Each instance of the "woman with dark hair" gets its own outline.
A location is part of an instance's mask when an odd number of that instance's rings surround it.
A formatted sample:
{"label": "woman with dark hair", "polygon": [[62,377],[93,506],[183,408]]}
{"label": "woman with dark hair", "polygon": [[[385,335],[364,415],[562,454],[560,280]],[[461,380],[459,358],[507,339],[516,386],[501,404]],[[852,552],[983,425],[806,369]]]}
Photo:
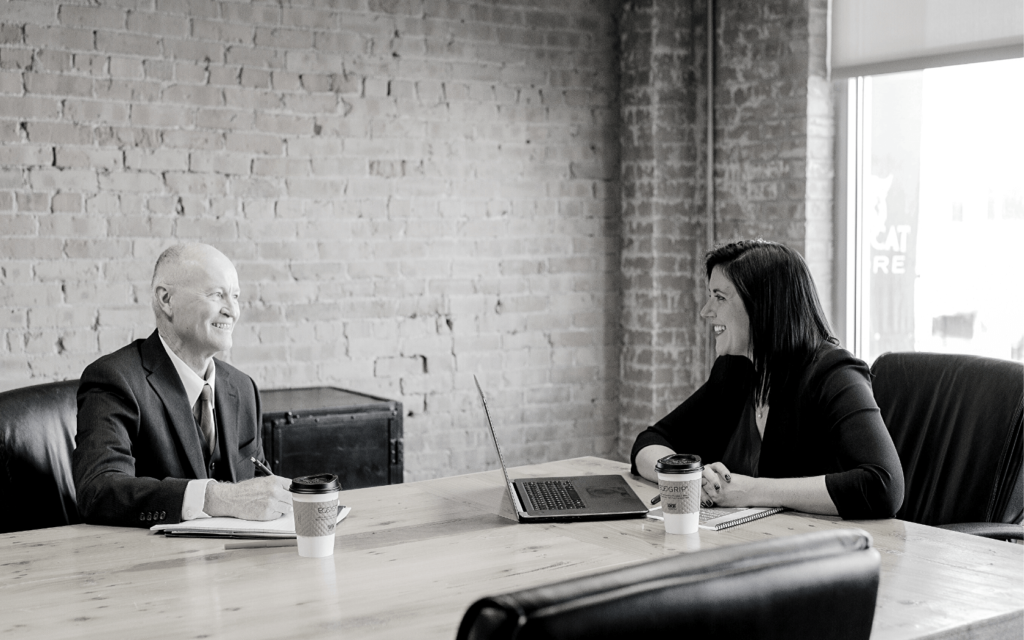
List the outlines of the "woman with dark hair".
{"label": "woman with dark hair", "polygon": [[892,518],[903,501],[904,481],[900,461],[873,397],[867,365],[839,346],[832,336],[807,265],[798,253],[779,243],[755,240],[733,242],[710,251],[705,258],[709,300],[700,312],[714,328],[717,358],[707,382],[665,418],[638,435],[631,453],[632,471],[656,482],[655,462],[676,452],[699,454],[705,463],[701,504],[730,507],[777,506],[847,518]]}

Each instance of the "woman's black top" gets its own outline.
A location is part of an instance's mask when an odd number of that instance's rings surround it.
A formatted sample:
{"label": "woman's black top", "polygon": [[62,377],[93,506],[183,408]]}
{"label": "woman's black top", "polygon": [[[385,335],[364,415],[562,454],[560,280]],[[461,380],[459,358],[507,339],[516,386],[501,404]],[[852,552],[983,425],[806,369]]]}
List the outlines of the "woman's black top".
{"label": "woman's black top", "polygon": [[759,477],[759,465],[762,437],[757,428],[753,398],[746,403],[741,415],[740,420],[721,458],[721,462],[733,473],[755,477]]}
{"label": "woman's black top", "polygon": [[[844,349],[826,342],[818,349],[800,374],[789,385],[771,391],[769,415],[752,470],[757,476],[777,478],[825,476],[827,490],[841,517],[848,519],[893,517],[903,502],[904,482],[901,464],[871,391],[869,367]],[[632,472],[637,474],[635,458],[639,451],[649,445],[664,445],[679,453],[699,454],[705,464],[725,460],[727,449],[731,459],[750,460],[754,444],[737,431],[750,429],[755,369],[749,359],[737,356],[719,356],[706,383],[666,417],[638,435],[631,453]]]}

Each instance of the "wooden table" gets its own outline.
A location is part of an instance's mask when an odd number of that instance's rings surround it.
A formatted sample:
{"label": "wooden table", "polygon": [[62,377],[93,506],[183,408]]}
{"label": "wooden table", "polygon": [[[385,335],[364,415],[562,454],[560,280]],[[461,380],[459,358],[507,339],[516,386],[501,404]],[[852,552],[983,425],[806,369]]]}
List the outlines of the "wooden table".
{"label": "wooden table", "polygon": [[[872,638],[1024,638],[1024,547],[895,520],[853,521],[786,513],[721,532],[705,531],[689,536],[665,535],[662,522],[646,519],[564,524],[516,524],[497,514],[510,512],[500,473],[495,471],[428,481],[343,492],[343,501],[354,509],[339,528],[334,557],[322,559],[299,558],[294,547],[226,550],[223,539],[167,539],[142,530],[83,525],[0,535],[0,635],[4,638],[278,638],[453,638],[465,609],[478,597],[532,586],[651,558],[836,527],[860,527],[871,533],[883,562]],[[650,483],[630,477],[626,465],[593,457],[515,468],[513,477],[620,472],[626,476],[642,498],[649,499],[658,491]]]}

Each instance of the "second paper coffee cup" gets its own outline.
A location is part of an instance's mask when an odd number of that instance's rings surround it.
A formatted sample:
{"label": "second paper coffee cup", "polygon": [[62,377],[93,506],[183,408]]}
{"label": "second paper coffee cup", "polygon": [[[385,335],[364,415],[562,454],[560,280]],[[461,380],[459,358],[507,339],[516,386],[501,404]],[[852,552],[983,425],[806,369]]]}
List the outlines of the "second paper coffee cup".
{"label": "second paper coffee cup", "polygon": [[700,456],[691,454],[674,454],[660,459],[655,466],[657,473],[666,533],[685,534],[696,533],[698,529],[701,491],[702,465]]}
{"label": "second paper coffee cup", "polygon": [[299,555],[305,557],[325,557],[333,554],[337,516],[338,495],[341,488],[337,476],[333,474],[317,474],[293,479],[289,488],[292,494],[293,514]]}

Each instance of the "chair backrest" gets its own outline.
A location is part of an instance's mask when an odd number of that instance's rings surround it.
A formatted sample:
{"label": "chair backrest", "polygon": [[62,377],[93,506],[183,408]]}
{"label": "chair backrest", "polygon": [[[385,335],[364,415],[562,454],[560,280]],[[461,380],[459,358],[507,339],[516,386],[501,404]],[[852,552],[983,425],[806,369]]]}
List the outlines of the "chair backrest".
{"label": "chair backrest", "polygon": [[479,600],[466,611],[457,635],[458,640],[653,638],[652,633],[665,633],[667,637],[776,639],[789,638],[848,639],[869,638],[873,619],[879,578],[880,560],[866,531],[841,529],[768,540],[657,559],[593,575]]}
{"label": "chair backrest", "polygon": [[1020,523],[1024,517],[1024,489],[1022,427],[1024,420],[1024,363],[970,355],[922,353],[887,353],[877,358],[872,367],[874,395],[903,465],[906,496],[896,518],[929,525],[983,522]]}
{"label": "chair backrest", "polygon": [[71,454],[74,449],[77,426],[77,379],[22,388],[0,393],[0,495],[1,505],[0,533],[79,523],[71,465]]}

